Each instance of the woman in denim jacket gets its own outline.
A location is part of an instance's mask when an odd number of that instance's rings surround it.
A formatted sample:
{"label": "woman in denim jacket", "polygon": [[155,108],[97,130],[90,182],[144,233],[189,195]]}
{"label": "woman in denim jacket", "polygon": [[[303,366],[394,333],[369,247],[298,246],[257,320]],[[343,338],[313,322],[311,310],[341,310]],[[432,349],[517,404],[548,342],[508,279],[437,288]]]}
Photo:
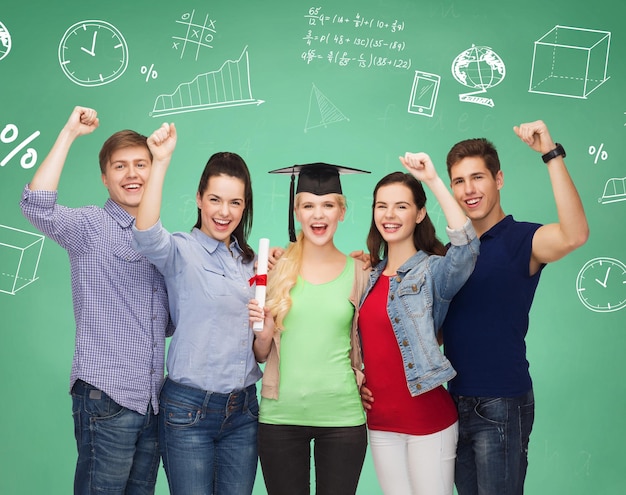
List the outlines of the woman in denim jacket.
{"label": "woman in denim jacket", "polygon": [[[440,349],[436,334],[445,317],[450,301],[472,272],[478,254],[479,242],[471,224],[438,175],[428,155],[408,153],[399,159],[410,174],[395,172],[381,179],[374,190],[373,215],[367,243],[373,268],[368,287],[361,303],[359,322],[367,387],[362,390],[368,412],[368,426],[373,458],[379,482],[385,494],[408,494],[449,495],[453,493],[454,468],[458,430],[457,413],[453,402],[443,385],[456,373]],[[438,200],[448,224],[447,233],[452,245],[447,251],[436,235],[425,208],[426,197],[420,181],[426,184]]]}

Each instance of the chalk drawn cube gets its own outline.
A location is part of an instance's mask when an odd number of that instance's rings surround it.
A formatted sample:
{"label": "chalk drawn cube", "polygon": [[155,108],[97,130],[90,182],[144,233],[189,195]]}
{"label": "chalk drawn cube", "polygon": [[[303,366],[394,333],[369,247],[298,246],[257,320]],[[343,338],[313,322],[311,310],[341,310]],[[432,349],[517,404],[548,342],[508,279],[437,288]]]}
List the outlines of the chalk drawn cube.
{"label": "chalk drawn cube", "polygon": [[608,79],[607,72],[611,32],[601,31],[557,25],[534,43],[534,49],[529,92],[576,98],[585,98]]}
{"label": "chalk drawn cube", "polygon": [[14,295],[18,291],[37,280],[37,270],[45,236],[6,226],[0,224],[0,292]]}

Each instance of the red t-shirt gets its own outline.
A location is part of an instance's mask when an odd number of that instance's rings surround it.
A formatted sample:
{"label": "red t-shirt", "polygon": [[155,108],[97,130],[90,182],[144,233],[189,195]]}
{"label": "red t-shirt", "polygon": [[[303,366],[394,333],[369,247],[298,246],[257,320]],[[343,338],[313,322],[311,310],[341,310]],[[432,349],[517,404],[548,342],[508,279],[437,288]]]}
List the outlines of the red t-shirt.
{"label": "red t-shirt", "polygon": [[386,310],[389,287],[389,276],[381,275],[361,307],[359,314],[359,326],[361,334],[363,357],[365,367],[366,385],[372,392],[374,399],[372,407],[367,413],[368,427],[373,430],[382,430],[414,435],[426,435],[440,431],[452,425],[457,419],[456,408],[447,390],[442,386],[414,397],[410,394],[406,380],[399,346]]}

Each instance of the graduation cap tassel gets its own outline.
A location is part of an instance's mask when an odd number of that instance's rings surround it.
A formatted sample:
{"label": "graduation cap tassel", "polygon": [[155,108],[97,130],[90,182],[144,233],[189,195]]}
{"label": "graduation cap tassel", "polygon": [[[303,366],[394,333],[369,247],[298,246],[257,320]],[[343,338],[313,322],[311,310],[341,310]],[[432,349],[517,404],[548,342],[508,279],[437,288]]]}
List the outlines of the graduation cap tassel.
{"label": "graduation cap tassel", "polygon": [[288,226],[289,236],[290,242],[296,242],[294,215],[294,195],[295,177],[295,173],[292,172],[291,177],[289,199],[289,209]]}

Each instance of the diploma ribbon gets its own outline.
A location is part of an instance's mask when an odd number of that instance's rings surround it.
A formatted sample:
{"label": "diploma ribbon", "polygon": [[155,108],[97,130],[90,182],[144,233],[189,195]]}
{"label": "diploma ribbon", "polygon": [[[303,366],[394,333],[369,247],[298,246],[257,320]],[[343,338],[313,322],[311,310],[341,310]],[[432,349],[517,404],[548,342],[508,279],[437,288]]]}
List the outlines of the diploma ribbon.
{"label": "diploma ribbon", "polygon": [[250,278],[249,281],[250,286],[254,285],[256,283],[257,286],[266,286],[267,284],[267,275],[261,275],[257,274]]}

